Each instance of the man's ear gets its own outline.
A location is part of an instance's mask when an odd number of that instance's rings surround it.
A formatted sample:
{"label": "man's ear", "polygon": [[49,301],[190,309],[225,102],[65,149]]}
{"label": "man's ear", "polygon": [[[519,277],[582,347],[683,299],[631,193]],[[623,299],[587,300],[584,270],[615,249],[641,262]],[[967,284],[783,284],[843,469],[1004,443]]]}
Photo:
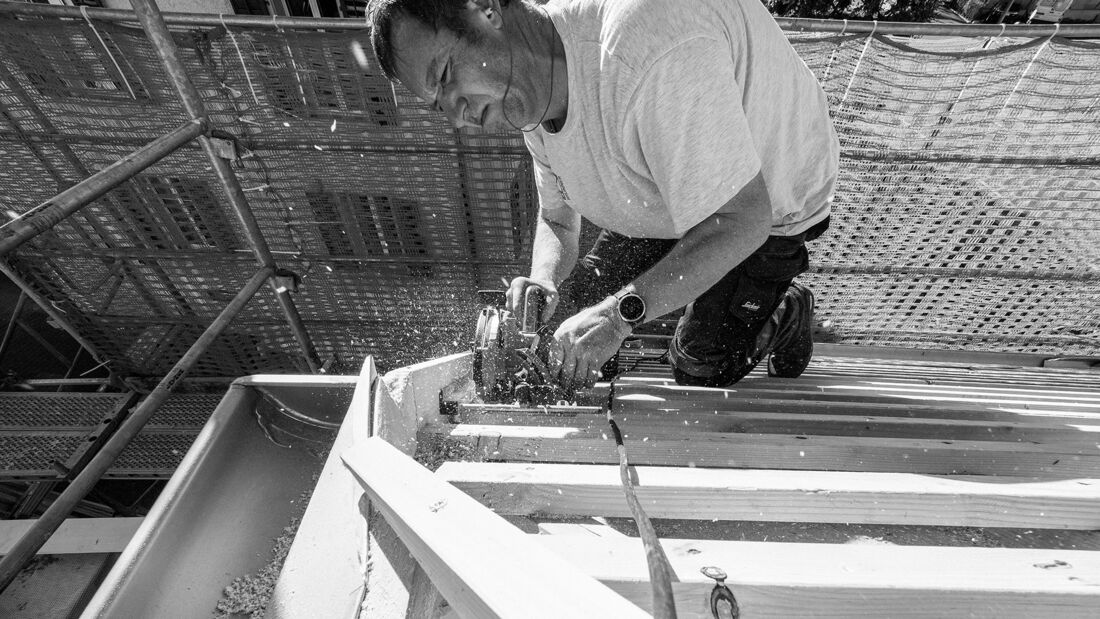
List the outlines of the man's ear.
{"label": "man's ear", "polygon": [[503,22],[499,0],[467,0],[467,9],[477,12],[477,17],[485,20],[494,29],[499,29],[503,26]]}

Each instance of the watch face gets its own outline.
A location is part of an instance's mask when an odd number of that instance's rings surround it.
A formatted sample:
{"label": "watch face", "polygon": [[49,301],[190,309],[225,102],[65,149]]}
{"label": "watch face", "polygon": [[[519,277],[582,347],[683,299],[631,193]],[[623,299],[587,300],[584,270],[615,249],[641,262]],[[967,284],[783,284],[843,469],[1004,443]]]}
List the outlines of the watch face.
{"label": "watch face", "polygon": [[618,305],[620,314],[624,320],[630,323],[635,323],[643,319],[646,310],[644,301],[637,294],[628,294],[621,298]]}

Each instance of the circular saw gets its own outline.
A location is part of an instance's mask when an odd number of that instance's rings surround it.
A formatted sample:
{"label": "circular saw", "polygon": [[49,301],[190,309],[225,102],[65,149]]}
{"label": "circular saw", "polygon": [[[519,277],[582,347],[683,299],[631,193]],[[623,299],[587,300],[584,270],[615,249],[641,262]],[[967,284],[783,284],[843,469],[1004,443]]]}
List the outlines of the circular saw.
{"label": "circular saw", "polygon": [[487,403],[518,403],[522,405],[545,405],[571,402],[575,394],[561,387],[551,376],[551,358],[552,330],[546,326],[538,327],[538,320],[545,302],[539,288],[528,288],[522,319],[505,309],[505,291],[478,291],[479,298],[483,305],[479,312],[473,347],[473,376],[479,396]]}

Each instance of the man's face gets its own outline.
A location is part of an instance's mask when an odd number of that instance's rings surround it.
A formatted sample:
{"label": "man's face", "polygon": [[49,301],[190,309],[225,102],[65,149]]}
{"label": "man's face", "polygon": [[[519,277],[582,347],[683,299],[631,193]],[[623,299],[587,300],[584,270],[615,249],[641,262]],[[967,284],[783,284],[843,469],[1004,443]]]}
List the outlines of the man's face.
{"label": "man's face", "polygon": [[461,37],[446,28],[436,31],[412,18],[402,16],[394,25],[394,34],[397,75],[400,82],[413,93],[446,115],[455,127],[479,127],[489,131],[505,131],[536,124],[543,107],[534,103],[534,72],[527,70],[522,61],[529,57],[521,42],[515,44],[517,49],[511,51],[505,34],[500,27],[499,12],[494,11],[487,16],[485,10],[472,2],[467,3],[465,18],[473,31]]}

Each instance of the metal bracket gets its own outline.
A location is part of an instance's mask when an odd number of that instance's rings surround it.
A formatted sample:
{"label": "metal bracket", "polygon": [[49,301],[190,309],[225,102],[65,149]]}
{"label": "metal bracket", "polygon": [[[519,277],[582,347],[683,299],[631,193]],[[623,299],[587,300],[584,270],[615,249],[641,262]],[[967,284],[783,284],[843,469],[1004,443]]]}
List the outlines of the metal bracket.
{"label": "metal bracket", "polygon": [[215,152],[220,158],[232,161],[237,160],[237,152],[235,140],[211,136],[209,140]]}
{"label": "metal bracket", "polygon": [[301,277],[295,272],[282,268],[278,268],[273,275],[273,279],[279,289],[287,291],[291,293],[298,293],[301,281]]}

